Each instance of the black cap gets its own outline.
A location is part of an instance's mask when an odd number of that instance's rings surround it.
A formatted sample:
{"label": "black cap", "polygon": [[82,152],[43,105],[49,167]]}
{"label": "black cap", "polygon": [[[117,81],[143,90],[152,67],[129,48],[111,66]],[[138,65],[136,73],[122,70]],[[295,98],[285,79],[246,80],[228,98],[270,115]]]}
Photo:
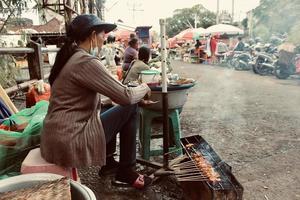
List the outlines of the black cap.
{"label": "black cap", "polygon": [[113,30],[118,26],[114,25],[116,24],[106,23],[100,20],[101,19],[96,16],[91,14],[82,14],[84,15],[79,15],[76,17],[74,19],[70,24],[69,28],[67,31],[67,36],[76,39],[80,39],[88,33],[89,31],[94,30],[98,32],[103,31],[106,33],[107,33]]}

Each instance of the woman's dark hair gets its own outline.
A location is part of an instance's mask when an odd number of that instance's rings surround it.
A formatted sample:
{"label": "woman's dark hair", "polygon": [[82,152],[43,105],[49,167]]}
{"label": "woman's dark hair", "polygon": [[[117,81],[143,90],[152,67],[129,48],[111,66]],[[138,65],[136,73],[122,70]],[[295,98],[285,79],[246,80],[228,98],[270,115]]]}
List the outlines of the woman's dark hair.
{"label": "woman's dark hair", "polygon": [[82,34],[78,34],[74,33],[74,31],[71,25],[70,25],[67,30],[67,36],[63,45],[57,55],[49,77],[49,82],[52,86],[54,82],[57,77],[69,59],[75,53],[77,48],[78,48],[77,44],[87,39],[94,30],[95,29],[91,29]]}
{"label": "woman's dark hair", "polygon": [[144,63],[148,63],[150,56],[150,49],[147,47],[143,46],[139,48],[138,57],[138,59],[144,62]]}
{"label": "woman's dark hair", "polygon": [[88,14],[85,14],[76,16],[74,19],[66,29],[67,36],[65,41],[63,45],[58,53],[53,67],[50,74],[49,81],[50,85],[52,85],[67,62],[72,55],[76,52],[78,47],[77,45],[84,41],[90,36],[94,30],[97,34],[103,31],[107,33],[111,31],[116,28],[115,24],[106,23],[101,21],[97,16]]}
{"label": "woman's dark hair", "polygon": [[52,85],[67,62],[72,56],[76,51],[78,47],[77,45],[84,41],[90,36],[93,31],[96,31],[96,34],[100,33],[102,30],[96,27],[93,27],[85,29],[82,23],[89,23],[80,19],[76,21],[76,17],[73,21],[67,28],[66,38],[64,43],[60,50],[57,54],[55,61],[50,73],[49,80],[50,85]]}
{"label": "woman's dark hair", "polygon": [[133,47],[134,45],[138,43],[138,39],[137,38],[133,38],[129,41],[128,45],[129,43],[129,46]]}

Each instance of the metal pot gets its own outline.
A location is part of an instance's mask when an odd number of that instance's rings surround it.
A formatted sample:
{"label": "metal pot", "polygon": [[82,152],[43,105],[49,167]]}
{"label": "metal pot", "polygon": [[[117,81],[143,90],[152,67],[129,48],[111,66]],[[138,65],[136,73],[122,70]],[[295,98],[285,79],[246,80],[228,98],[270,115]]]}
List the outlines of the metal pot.
{"label": "metal pot", "polygon": [[[169,109],[182,108],[186,102],[187,100],[188,93],[188,89],[194,86],[195,84],[193,83],[191,84],[187,84],[175,86],[168,86],[168,103]],[[146,107],[153,110],[162,110],[162,96],[161,87],[150,87],[151,89],[152,90],[150,99],[153,101],[157,101],[159,102]]]}

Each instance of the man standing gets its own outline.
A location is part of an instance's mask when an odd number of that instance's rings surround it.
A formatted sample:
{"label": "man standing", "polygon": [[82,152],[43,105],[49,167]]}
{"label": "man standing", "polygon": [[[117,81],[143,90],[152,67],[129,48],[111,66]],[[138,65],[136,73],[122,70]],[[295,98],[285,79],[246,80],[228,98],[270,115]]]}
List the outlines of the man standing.
{"label": "man standing", "polygon": [[242,38],[243,37],[238,37],[238,42],[233,51],[243,51],[244,49],[245,44],[243,43]]}

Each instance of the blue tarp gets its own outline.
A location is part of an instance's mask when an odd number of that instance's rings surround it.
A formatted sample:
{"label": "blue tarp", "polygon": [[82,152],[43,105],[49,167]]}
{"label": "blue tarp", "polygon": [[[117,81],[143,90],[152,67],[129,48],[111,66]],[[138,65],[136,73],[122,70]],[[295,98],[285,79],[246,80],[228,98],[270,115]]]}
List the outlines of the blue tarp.
{"label": "blue tarp", "polygon": [[0,125],[2,122],[2,120],[11,116],[11,114],[9,110],[6,106],[2,101],[0,98]]}

